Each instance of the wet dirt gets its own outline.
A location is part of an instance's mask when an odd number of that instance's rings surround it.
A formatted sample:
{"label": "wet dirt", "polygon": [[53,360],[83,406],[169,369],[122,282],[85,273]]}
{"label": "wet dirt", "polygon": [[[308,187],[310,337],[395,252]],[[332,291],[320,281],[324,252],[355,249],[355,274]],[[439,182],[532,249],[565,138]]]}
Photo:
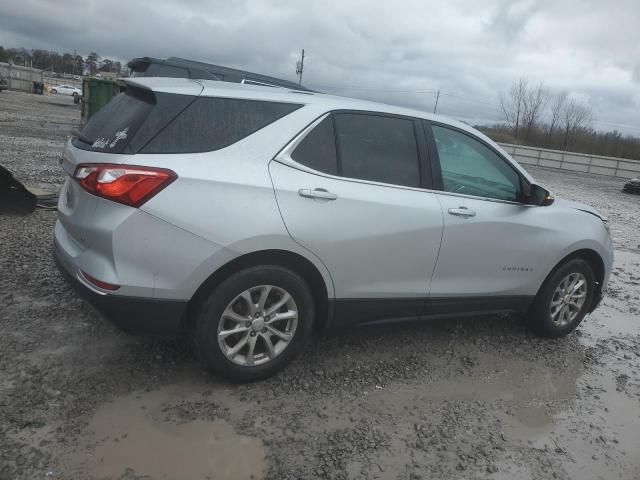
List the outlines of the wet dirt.
{"label": "wet dirt", "polygon": [[238,435],[230,424],[221,419],[208,420],[175,418],[170,407],[180,396],[179,390],[162,389],[157,391],[134,393],[119,397],[99,407],[92,417],[86,429],[87,434],[81,438],[73,454],[68,455],[60,461],[68,472],[77,472],[78,477],[116,478],[124,471],[155,478],[182,479],[232,479],[261,478],[265,472],[265,451],[260,439]]}
{"label": "wet dirt", "polygon": [[[562,197],[591,204],[610,217],[616,251],[616,262],[605,301],[573,334],[558,340],[539,339],[527,332],[519,318],[499,316],[376,326],[343,331],[315,340],[305,354],[279,375],[260,383],[238,385],[203,372],[191,356],[186,342],[133,338],[119,332],[70,291],[55,268],[48,251],[56,212],[39,210],[25,218],[0,216],[0,479],[154,478],[383,479],[457,478],[462,479],[640,479],[640,197],[621,194],[622,180],[532,168],[531,173]],[[64,136],[62,125],[74,124],[78,111],[30,95],[2,92],[0,106],[0,163],[18,171],[21,181],[59,187],[63,177],[56,163]],[[40,117],[53,119],[40,127]],[[32,136],[33,143],[14,140]]]}

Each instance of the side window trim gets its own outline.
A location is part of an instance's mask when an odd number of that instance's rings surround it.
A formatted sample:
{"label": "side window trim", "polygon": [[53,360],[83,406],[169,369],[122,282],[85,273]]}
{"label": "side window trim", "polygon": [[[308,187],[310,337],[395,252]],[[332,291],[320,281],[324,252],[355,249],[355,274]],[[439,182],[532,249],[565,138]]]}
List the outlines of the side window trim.
{"label": "side window trim", "polygon": [[334,147],[336,154],[336,176],[342,178],[346,178],[342,176],[342,153],[339,147],[338,134],[335,115],[336,112],[333,111],[328,113],[329,118],[330,117],[332,125],[334,137]]}
{"label": "side window trim", "polygon": [[[432,168],[434,179],[434,189],[446,194],[475,198],[495,202],[499,202],[513,204],[523,204],[524,183],[526,181],[521,173],[503,155],[490,145],[480,138],[464,130],[448,124],[423,119],[424,130],[428,140],[430,154],[432,159]],[[480,143],[491,151],[511,169],[515,172],[519,180],[519,198],[515,201],[503,200],[487,197],[482,197],[474,195],[462,194],[454,192],[445,192],[444,187],[441,166],[434,135],[431,126],[437,126],[448,129],[463,134]]]}

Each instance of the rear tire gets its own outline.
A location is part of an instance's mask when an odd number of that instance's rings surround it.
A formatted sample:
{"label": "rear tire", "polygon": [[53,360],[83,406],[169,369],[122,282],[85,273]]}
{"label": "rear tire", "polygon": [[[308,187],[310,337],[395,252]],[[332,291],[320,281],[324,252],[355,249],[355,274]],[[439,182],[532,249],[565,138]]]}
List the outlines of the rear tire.
{"label": "rear tire", "polygon": [[51,92],[53,94],[57,94],[57,90],[56,89],[52,89]]}
{"label": "rear tire", "polygon": [[564,336],[571,332],[580,324],[587,312],[592,302],[595,289],[595,276],[592,268],[589,263],[579,257],[563,263],[550,274],[543,284],[528,314],[528,325],[531,331],[537,335],[544,337],[555,338]]}
{"label": "rear tire", "polygon": [[269,265],[254,267],[238,272],[221,283],[202,303],[195,313],[195,325],[193,331],[193,341],[198,359],[205,368],[236,381],[254,381],[267,378],[285,367],[302,351],[311,336],[314,319],[314,304],[312,294],[304,279],[294,272],[280,266]]}

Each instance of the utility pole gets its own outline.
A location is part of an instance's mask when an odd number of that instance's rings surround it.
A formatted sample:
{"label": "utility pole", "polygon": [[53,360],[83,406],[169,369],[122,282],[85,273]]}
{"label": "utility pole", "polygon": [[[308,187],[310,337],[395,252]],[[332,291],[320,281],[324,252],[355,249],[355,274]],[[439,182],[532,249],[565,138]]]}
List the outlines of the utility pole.
{"label": "utility pole", "polygon": [[302,49],[301,60],[297,62],[296,63],[296,74],[298,75],[299,79],[299,85],[301,85],[303,71],[304,65],[304,58],[305,56],[304,49]]}
{"label": "utility pole", "polygon": [[435,102],[434,109],[433,113],[435,114],[437,111],[438,102],[440,94],[440,90],[438,90],[436,96]]}

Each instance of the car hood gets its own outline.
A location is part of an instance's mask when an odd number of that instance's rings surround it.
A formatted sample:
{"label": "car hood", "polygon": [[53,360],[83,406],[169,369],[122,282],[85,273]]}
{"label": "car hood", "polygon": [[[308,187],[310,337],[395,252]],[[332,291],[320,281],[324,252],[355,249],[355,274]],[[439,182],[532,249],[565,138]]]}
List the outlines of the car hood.
{"label": "car hood", "polygon": [[561,199],[555,199],[554,204],[560,207],[573,209],[585,212],[593,215],[599,218],[604,221],[607,221],[607,217],[603,215],[593,208],[587,205],[577,202]]}

